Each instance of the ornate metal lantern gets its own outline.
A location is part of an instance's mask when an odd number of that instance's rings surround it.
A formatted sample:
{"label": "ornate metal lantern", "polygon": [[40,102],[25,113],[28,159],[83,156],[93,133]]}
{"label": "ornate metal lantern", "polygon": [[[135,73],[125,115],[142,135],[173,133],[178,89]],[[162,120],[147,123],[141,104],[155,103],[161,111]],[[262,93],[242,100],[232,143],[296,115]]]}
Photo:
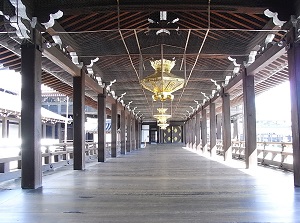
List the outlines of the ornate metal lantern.
{"label": "ornate metal lantern", "polygon": [[183,88],[185,80],[171,73],[170,74],[171,69],[175,66],[175,61],[168,60],[166,59],[161,59],[163,60],[159,60],[151,61],[151,66],[155,69],[155,73],[143,79],[142,78],[141,84],[144,88],[154,93],[152,97],[154,101],[160,100],[161,101],[165,101],[168,99],[173,100],[174,96],[171,94],[174,92],[182,88]]}

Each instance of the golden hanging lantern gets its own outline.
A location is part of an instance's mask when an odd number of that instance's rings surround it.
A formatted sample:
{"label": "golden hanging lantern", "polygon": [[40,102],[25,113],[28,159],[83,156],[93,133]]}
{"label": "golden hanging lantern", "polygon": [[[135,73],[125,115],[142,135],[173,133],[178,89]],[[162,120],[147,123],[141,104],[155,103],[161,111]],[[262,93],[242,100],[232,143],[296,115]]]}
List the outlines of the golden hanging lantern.
{"label": "golden hanging lantern", "polygon": [[168,123],[159,123],[158,125],[161,129],[165,130],[169,125]]}
{"label": "golden hanging lantern", "polygon": [[171,94],[174,92],[182,88],[183,88],[185,80],[171,73],[170,74],[171,69],[175,66],[175,61],[168,60],[166,59],[161,59],[163,60],[159,60],[151,61],[151,66],[155,69],[155,73],[150,75],[147,77],[141,80],[141,85],[146,89],[154,93],[152,97],[154,101],[160,100],[161,101],[165,101],[168,99],[173,100],[174,96]]}
{"label": "golden hanging lantern", "polygon": [[164,113],[167,111],[167,108],[157,108],[159,114],[154,115],[154,118],[156,118],[158,122],[157,126],[158,125],[161,129],[165,129],[170,125],[167,123],[167,119],[171,117],[172,116]]}
{"label": "golden hanging lantern", "polygon": [[165,113],[167,109],[168,108],[157,108],[159,114],[158,114],[152,116],[158,120],[158,123],[162,124],[166,124],[167,120],[167,119],[171,117],[171,115],[165,114]]}

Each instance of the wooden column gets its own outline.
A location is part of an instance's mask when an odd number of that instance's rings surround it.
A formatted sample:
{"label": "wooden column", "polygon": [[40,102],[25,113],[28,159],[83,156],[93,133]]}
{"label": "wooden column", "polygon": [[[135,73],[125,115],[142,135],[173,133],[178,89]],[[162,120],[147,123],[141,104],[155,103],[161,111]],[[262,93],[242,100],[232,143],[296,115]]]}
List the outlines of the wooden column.
{"label": "wooden column", "polygon": [[192,119],[189,119],[188,122],[188,128],[187,132],[188,136],[188,146],[186,147],[191,148],[192,142],[192,127],[191,129],[192,125]]}
{"label": "wooden column", "polygon": [[73,148],[73,153],[74,157],[73,159],[74,163],[73,166],[74,170],[84,170],[85,168],[85,112],[85,73],[82,69],[81,72],[81,76],[74,77],[73,80]]}
{"label": "wooden column", "polygon": [[300,43],[292,40],[290,49],[288,51],[288,59],[289,75],[290,81],[291,103],[291,119],[292,123],[293,153],[293,160],[294,180],[294,184],[296,187],[300,187]]}
{"label": "wooden column", "polygon": [[121,154],[125,155],[126,153],[126,113],[125,108],[122,110],[121,111],[120,125],[121,131],[120,135],[121,139]]}
{"label": "wooden column", "polygon": [[201,115],[199,111],[196,115],[196,127],[195,131],[196,137],[196,150],[199,150],[200,152],[201,148],[201,133],[200,135],[201,131],[200,132],[201,125],[200,127],[201,119]]}
{"label": "wooden column", "polygon": [[202,149],[203,154],[206,154],[207,152],[207,116],[206,109],[204,109],[201,111],[202,115],[202,123],[201,127]]}
{"label": "wooden column", "polygon": [[138,119],[137,121],[137,125],[138,127],[137,131],[138,129],[137,134],[138,132],[137,137],[138,135],[137,142],[137,149],[140,149],[141,147],[141,123]]}
{"label": "wooden column", "polygon": [[185,123],[185,146],[188,147],[189,147],[189,121],[188,119]]}
{"label": "wooden column", "polygon": [[104,90],[104,94],[98,94],[98,162],[105,162],[106,158],[106,115],[106,95]]}
{"label": "wooden column", "polygon": [[193,148],[193,120],[191,117],[189,127],[190,143],[190,144],[189,148]]}
{"label": "wooden column", "polygon": [[216,116],[215,107],[215,103],[210,103],[210,108],[209,106],[210,114],[210,156],[215,156],[216,154]]}
{"label": "wooden column", "polygon": [[8,121],[7,117],[3,117],[2,120],[2,138],[7,138],[8,136],[8,128],[9,124],[8,126]]}
{"label": "wooden column", "polygon": [[22,119],[21,120],[21,128],[22,142],[21,147],[22,151],[21,156],[21,166],[22,170],[21,177],[21,187],[24,189],[35,189],[42,186],[42,166],[41,147],[40,143],[41,139],[41,82],[41,55],[42,57],[41,49],[41,35],[37,30],[33,29],[33,42],[24,42],[21,46],[21,70],[22,78],[21,99],[22,103],[21,112]]}
{"label": "wooden column", "polygon": [[132,125],[131,132],[131,150],[135,150],[136,148],[136,143],[135,139],[136,141],[135,137],[136,137],[135,133],[136,125],[134,116],[133,115],[131,116],[132,122],[131,120]]}
{"label": "wooden column", "polygon": [[117,158],[117,116],[118,118],[117,109],[117,102],[116,102],[112,104],[111,125],[111,157],[115,158],[116,156]]}
{"label": "wooden column", "polygon": [[163,131],[160,127],[159,130],[159,143],[161,143],[162,145],[163,141]]}
{"label": "wooden column", "polygon": [[230,95],[225,93],[224,93],[222,97],[222,115],[223,113],[222,120],[222,127],[223,145],[224,157],[224,161],[230,161],[232,158],[231,138],[231,129],[230,110]]}
{"label": "wooden column", "polygon": [[196,146],[196,117],[194,116],[193,118],[192,131],[193,136],[192,139],[193,140],[192,144],[192,148],[196,150],[197,146],[196,148],[197,144]]}
{"label": "wooden column", "polygon": [[184,144],[185,146],[187,142],[186,133],[187,123],[186,125],[187,122],[186,121],[182,127],[182,141]]}
{"label": "wooden column", "polygon": [[[256,129],[256,116],[255,97],[254,76],[245,74],[243,80],[243,91],[244,109],[245,141],[245,156],[246,168],[252,168],[257,166],[257,156]],[[246,74],[246,69],[245,72]]]}
{"label": "wooden column", "polygon": [[131,127],[132,129],[131,120],[131,115],[128,111],[127,118],[127,135],[126,148],[126,152],[130,152],[131,150]]}

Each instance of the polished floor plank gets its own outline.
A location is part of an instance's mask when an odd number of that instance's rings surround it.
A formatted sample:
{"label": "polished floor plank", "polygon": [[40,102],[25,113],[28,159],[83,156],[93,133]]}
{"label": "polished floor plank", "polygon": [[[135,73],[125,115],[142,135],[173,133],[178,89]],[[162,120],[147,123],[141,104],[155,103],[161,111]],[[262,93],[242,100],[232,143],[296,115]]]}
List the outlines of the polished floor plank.
{"label": "polished floor plank", "polygon": [[153,222],[258,222],[300,222],[300,188],[293,188],[293,177],[291,173],[259,167],[254,171],[228,166],[223,163],[201,156],[182,148],[182,145],[153,145],[109,160],[105,163],[88,163],[86,171],[74,171],[67,167],[50,172],[43,178],[43,188],[36,190],[20,190],[20,181],[12,181],[0,184],[0,223],[18,222],[29,223],[41,222],[45,223],[60,222],[64,223],[75,222],[126,222],[130,223]]}

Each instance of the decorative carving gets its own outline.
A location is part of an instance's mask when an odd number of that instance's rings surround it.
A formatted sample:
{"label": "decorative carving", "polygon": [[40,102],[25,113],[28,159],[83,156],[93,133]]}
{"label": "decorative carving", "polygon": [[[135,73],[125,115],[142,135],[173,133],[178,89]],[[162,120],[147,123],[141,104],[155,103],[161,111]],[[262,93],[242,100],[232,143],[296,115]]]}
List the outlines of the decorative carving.
{"label": "decorative carving", "polygon": [[287,21],[282,21],[278,18],[278,14],[277,12],[273,12],[268,9],[267,8],[264,12],[264,14],[268,17],[272,19],[273,23],[277,26],[282,27],[286,22]]}

